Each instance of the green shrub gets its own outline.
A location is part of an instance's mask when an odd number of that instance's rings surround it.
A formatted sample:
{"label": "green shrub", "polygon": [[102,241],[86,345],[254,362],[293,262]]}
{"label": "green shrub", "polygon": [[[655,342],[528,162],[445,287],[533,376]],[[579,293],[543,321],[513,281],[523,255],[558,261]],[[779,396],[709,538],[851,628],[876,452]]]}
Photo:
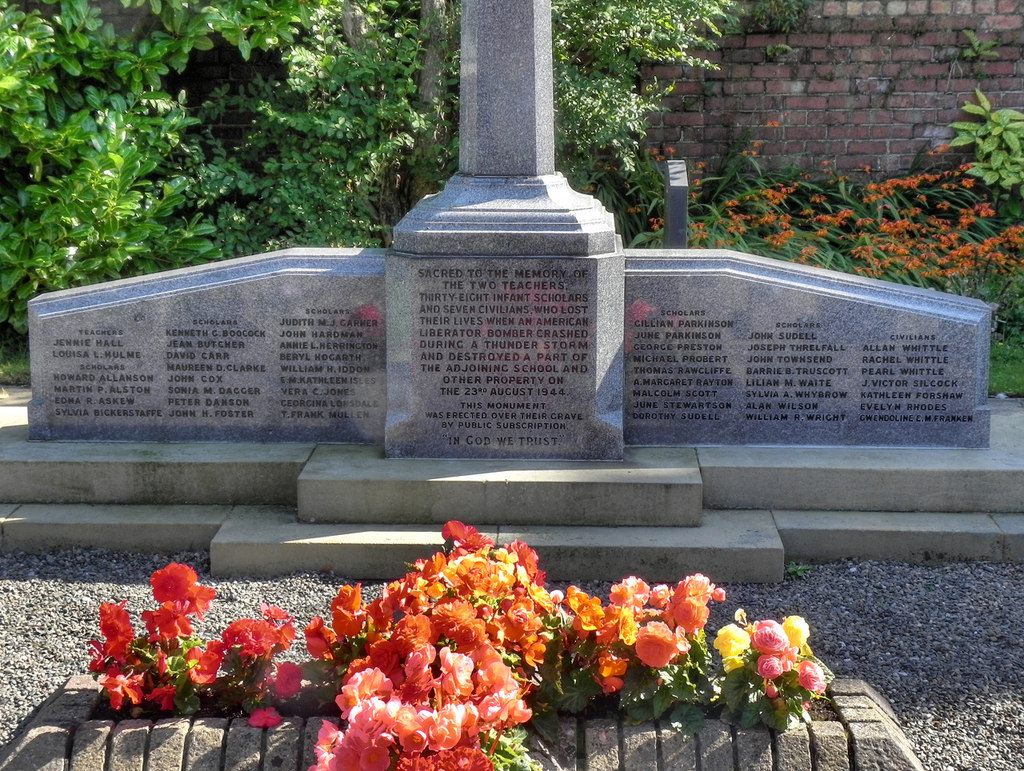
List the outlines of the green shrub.
{"label": "green shrub", "polygon": [[198,113],[204,124],[214,125],[225,111],[253,114],[253,120],[242,143],[234,143],[208,130],[191,135],[181,153],[183,169],[194,178],[189,193],[193,207],[215,223],[225,253],[237,255],[296,245],[339,246],[379,245],[387,241],[391,227],[424,193],[435,192],[451,169],[455,157],[449,111],[422,98],[420,75],[425,48],[416,6],[404,0],[391,0],[362,10],[358,31],[345,32],[353,7],[324,2],[312,10],[308,32],[301,40],[280,50],[288,74],[283,83],[259,79],[233,95],[225,87],[215,92]]}
{"label": "green shrub", "polygon": [[973,145],[975,160],[968,173],[980,178],[993,191],[997,207],[1010,216],[1021,217],[1024,198],[1024,113],[1010,109],[993,110],[990,102],[980,90],[975,90],[977,104],[967,102],[963,107],[964,112],[981,117],[981,122],[971,121],[956,122],[950,125],[957,133],[950,145],[955,146]]}
{"label": "green shrub", "polygon": [[[238,144],[208,133],[191,136],[181,162],[193,180],[190,190],[192,207],[216,223],[227,254],[240,254],[289,245],[387,245],[393,225],[425,194],[435,192],[455,170],[457,109],[457,14],[453,3],[420,4],[407,0],[389,0],[380,3],[310,4],[310,33],[280,50],[288,74],[283,83],[257,82],[241,93],[218,92],[199,113],[204,122],[215,121],[224,109],[255,115],[244,141]],[[710,24],[721,12],[721,0],[685,0],[684,4],[622,0],[598,9],[584,0],[555,0],[553,12],[558,165],[577,187],[610,188],[629,182],[622,177],[604,182],[606,168],[635,171],[647,114],[658,106],[661,90],[639,90],[641,62],[649,60],[697,61],[690,51],[709,47],[705,36],[716,32]]]}
{"label": "green shrub", "polygon": [[[0,0],[0,330],[27,331],[26,302],[38,293],[201,262],[221,255],[210,236],[214,229],[195,216],[183,217],[185,178],[165,162],[188,128],[196,123],[162,88],[166,75],[185,66],[191,49],[211,47],[210,35],[218,33],[235,42],[243,52],[289,38],[298,21],[292,2],[278,2],[274,11],[263,4],[237,0],[195,10],[180,0],[149,0],[159,23],[119,37],[87,0],[63,0],[45,19],[37,12],[27,14]],[[129,4],[145,5],[144,0],[129,0]]]}

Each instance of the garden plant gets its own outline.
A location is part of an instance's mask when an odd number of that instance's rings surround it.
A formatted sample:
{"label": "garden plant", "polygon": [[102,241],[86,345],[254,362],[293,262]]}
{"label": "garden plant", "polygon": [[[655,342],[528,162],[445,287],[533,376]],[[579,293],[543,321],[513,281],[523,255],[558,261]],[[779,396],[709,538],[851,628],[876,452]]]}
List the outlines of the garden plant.
{"label": "garden plant", "polygon": [[809,719],[809,702],[823,696],[832,675],[808,647],[809,627],[802,617],[749,621],[740,610],[709,644],[705,632],[710,603],[725,600],[725,591],[699,573],[670,585],[651,585],[634,575],[612,586],[607,603],[574,586],[549,591],[535,551],[519,540],[500,547],[470,526],[454,521],[445,524],[446,549],[416,562],[405,576],[388,585],[379,598],[365,603],[360,584],[340,587],[326,617],[315,617],[304,629],[306,661],[274,661],[298,637],[294,620],[281,608],[263,605],[261,618],[232,621],[217,640],[196,637],[191,619],[204,615],[215,597],[189,566],[173,563],[155,572],[151,580],[156,609],[141,612],[145,633],[137,632],[125,603],[103,603],[100,612],[100,640],[92,641],[92,669],[115,711],[125,715],[192,714],[204,708],[228,714],[248,713],[251,726],[270,727],[280,722],[282,712],[301,710],[340,717],[340,723],[324,722],[316,748],[316,770],[350,769],[359,771],[535,768],[525,747],[526,726],[553,739],[559,714],[618,714],[635,723],[660,718],[684,734],[696,733],[709,711],[745,728],[759,723],[783,731]]}

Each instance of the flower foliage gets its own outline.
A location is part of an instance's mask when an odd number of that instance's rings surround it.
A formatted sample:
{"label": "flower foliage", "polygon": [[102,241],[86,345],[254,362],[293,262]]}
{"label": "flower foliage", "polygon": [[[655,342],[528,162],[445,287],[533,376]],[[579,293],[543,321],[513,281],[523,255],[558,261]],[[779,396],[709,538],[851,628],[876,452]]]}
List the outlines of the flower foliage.
{"label": "flower foliage", "polygon": [[606,601],[577,587],[548,591],[536,552],[518,540],[501,547],[469,525],[451,521],[443,528],[447,548],[415,563],[405,576],[387,586],[378,598],[365,602],[360,584],[340,587],[326,616],[313,618],[303,631],[310,660],[302,665],[273,661],[296,637],[294,622],[281,608],[263,605],[261,618],[231,622],[216,640],[205,641],[195,635],[192,618],[201,619],[215,596],[187,565],[172,564],[154,573],[151,582],[158,607],[140,614],[147,634],[136,633],[125,604],[103,603],[100,612],[101,641],[92,642],[92,668],[115,710],[191,713],[203,706],[250,712],[250,725],[268,728],[281,720],[278,708],[300,693],[321,708],[335,708],[342,719],[338,726],[326,720],[315,747],[317,761],[311,771],[446,771],[450,769],[523,771],[534,767],[524,748],[524,725],[552,737],[559,715],[614,709],[636,722],[662,718],[688,734],[698,730],[707,709],[720,705],[726,718],[747,726],[759,722],[782,729],[806,718],[808,701],[822,695],[831,676],[810,652],[807,624],[798,617],[747,624],[744,617],[722,629],[713,643],[723,660],[716,666],[705,633],[711,603],[725,600],[725,591],[698,573],[673,585],[652,585],[632,575],[613,586]]}

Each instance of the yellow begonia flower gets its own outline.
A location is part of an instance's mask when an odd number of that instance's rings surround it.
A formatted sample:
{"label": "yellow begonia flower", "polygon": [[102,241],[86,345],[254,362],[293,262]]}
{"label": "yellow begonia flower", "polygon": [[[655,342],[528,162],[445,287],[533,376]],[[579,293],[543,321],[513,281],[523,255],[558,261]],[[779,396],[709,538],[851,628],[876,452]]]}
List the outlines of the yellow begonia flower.
{"label": "yellow begonia flower", "polygon": [[730,624],[720,629],[714,642],[714,646],[725,660],[739,656],[750,647],[750,636],[745,630],[734,624]]}
{"label": "yellow begonia flower", "polygon": [[741,668],[744,664],[742,657],[737,656],[735,657],[729,657],[723,658],[723,669],[727,674],[735,669]]}
{"label": "yellow begonia flower", "polygon": [[793,647],[803,649],[807,642],[810,632],[807,622],[801,616],[789,616],[783,619],[783,628]]}

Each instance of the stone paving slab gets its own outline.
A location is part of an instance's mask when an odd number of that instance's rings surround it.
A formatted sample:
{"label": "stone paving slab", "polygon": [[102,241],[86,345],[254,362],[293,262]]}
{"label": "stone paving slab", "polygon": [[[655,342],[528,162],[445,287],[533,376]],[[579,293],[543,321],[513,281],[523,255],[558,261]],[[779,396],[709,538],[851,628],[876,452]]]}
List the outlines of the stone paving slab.
{"label": "stone paving slab", "polygon": [[[589,720],[562,719],[557,743],[553,746],[535,738],[532,755],[546,771],[853,771],[923,771],[886,700],[865,681],[841,679],[832,684],[831,696],[839,721],[819,721],[780,734],[764,728],[739,729],[719,721],[707,721],[695,737],[683,737],[661,723],[627,725],[613,719]],[[111,721],[90,719],[100,698],[98,687],[90,676],[71,677],[4,748],[0,748],[0,771],[305,771],[315,763],[314,745],[325,718],[288,718],[272,729],[251,728],[245,719],[213,718]]]}

